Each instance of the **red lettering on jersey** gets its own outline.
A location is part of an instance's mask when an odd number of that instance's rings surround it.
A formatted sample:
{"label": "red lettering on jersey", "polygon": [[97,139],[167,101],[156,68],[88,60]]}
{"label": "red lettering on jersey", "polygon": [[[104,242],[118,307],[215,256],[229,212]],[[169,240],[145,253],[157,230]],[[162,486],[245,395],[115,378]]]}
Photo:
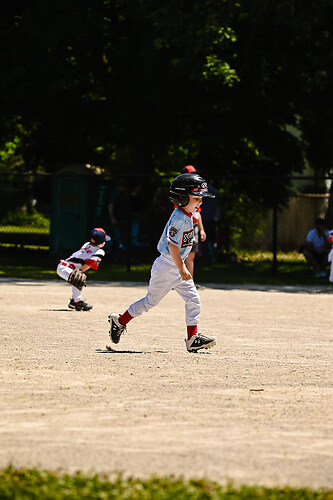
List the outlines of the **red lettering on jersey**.
{"label": "red lettering on jersey", "polygon": [[191,229],[191,230],[183,232],[181,247],[182,248],[188,247],[193,245],[194,237],[194,229]]}

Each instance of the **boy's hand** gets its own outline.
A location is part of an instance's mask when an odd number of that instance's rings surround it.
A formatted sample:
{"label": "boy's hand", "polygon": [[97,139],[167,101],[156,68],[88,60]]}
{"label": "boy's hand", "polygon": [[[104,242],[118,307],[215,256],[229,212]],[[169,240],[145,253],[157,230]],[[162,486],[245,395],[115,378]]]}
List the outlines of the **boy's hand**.
{"label": "boy's hand", "polygon": [[192,279],[192,275],[191,274],[186,267],[185,265],[185,263],[179,271],[181,278],[185,281],[191,280]]}
{"label": "boy's hand", "polygon": [[192,275],[191,274],[188,270],[185,264],[182,260],[180,256],[179,248],[177,246],[173,245],[170,243],[168,243],[170,254],[177,268],[182,279],[182,280],[187,281],[192,279]]}
{"label": "boy's hand", "polygon": [[206,239],[206,234],[204,230],[200,230],[200,239],[203,243]]}

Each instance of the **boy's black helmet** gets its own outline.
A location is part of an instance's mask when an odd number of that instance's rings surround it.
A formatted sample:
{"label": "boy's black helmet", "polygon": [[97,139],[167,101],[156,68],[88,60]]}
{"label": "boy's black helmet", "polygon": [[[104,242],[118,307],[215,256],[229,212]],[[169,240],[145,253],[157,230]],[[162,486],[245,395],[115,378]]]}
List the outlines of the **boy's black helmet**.
{"label": "boy's black helmet", "polygon": [[170,186],[170,191],[169,198],[171,202],[179,207],[185,207],[189,202],[189,195],[208,197],[214,198],[215,196],[211,193],[208,190],[207,182],[201,176],[196,173],[186,173],[178,176],[174,179]]}

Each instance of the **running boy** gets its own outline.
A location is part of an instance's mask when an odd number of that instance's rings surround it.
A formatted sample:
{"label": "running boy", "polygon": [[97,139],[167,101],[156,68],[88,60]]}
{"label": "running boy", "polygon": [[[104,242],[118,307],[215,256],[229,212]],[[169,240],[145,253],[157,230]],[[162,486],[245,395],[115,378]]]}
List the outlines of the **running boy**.
{"label": "running boy", "polygon": [[97,270],[101,261],[105,254],[103,248],[106,242],[111,239],[102,228],[94,228],[89,235],[90,241],[85,243],[79,250],[75,252],[68,258],[59,262],[57,269],[57,274],[67,282],[72,283],[72,279],[71,276],[74,270],[78,269],[82,272],[79,273],[81,278],[77,286],[76,287],[73,281],[72,290],[72,297],[68,305],[69,309],[74,309],[78,311],[86,311],[91,310],[93,306],[83,301],[82,296],[82,289],[85,284],[86,277],[83,273],[91,268]]}
{"label": "running boy", "polygon": [[133,319],[157,305],[172,288],[185,300],[185,311],[187,331],[186,347],[189,352],[195,352],[200,349],[213,347],[216,343],[215,339],[204,336],[197,331],[197,326],[201,309],[200,297],[194,284],[193,279],[184,262],[191,250],[193,242],[193,230],[192,213],[196,212],[201,205],[203,197],[215,197],[208,190],[206,181],[196,173],[186,173],[175,178],[170,186],[169,200],[177,207],[171,215],[157,246],[160,256],[154,261],[151,272],[151,276],[146,296],[134,303],[121,315],[113,313],[109,316],[110,328],[109,335],[113,343],[118,343],[121,335],[126,329],[126,325]]}

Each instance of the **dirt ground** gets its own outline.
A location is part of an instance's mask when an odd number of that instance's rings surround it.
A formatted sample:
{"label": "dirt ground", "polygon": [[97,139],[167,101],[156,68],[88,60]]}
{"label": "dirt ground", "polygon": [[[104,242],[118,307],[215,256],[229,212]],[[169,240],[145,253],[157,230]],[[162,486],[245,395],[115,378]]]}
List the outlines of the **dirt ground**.
{"label": "dirt ground", "polygon": [[71,288],[62,281],[33,281],[0,279],[0,350],[0,469],[9,464],[72,472],[78,471],[111,473],[115,471],[138,477],[170,474],[187,478],[208,478],[224,484],[231,480],[236,484],[289,485],[293,487],[333,488],[333,296],[328,286],[310,289],[239,286],[206,287],[200,290],[202,305],[200,332],[217,336],[217,347],[198,354],[190,354],[185,350],[184,304],[173,290],[157,307],[133,321],[119,344],[109,351],[107,315],[112,312],[123,312],[129,304],[145,295],[146,284],[90,283],[83,296],[95,306],[91,312],[76,312],[67,308]]}

